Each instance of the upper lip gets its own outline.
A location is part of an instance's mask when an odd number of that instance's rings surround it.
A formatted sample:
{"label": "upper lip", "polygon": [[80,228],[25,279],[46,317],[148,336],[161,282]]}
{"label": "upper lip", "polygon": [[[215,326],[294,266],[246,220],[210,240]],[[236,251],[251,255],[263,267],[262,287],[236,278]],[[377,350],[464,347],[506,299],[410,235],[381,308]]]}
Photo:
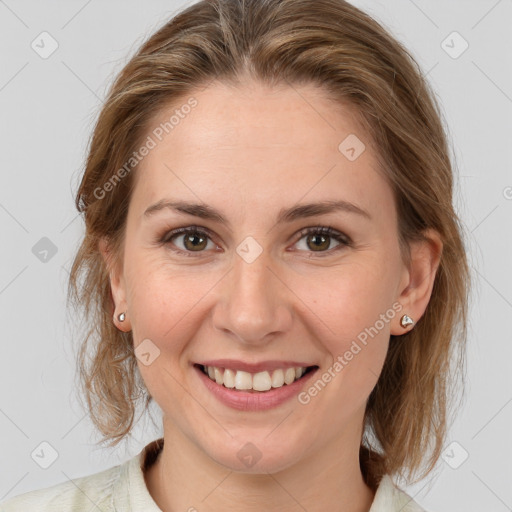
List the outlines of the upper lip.
{"label": "upper lip", "polygon": [[317,366],[309,363],[294,361],[289,361],[269,360],[252,363],[234,359],[216,359],[214,360],[208,360],[197,362],[196,364],[205,366],[245,371],[251,373],[255,373],[267,370],[271,370],[295,367],[304,367]]}

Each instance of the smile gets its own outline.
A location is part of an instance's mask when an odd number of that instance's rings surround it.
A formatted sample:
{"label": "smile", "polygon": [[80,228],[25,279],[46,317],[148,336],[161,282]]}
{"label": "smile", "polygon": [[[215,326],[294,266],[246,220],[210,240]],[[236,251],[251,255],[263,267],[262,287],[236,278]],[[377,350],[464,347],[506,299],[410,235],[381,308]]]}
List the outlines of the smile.
{"label": "smile", "polygon": [[264,392],[274,388],[280,388],[285,385],[289,385],[298,380],[306,373],[314,369],[314,366],[306,367],[300,367],[280,368],[269,371],[261,371],[254,374],[243,370],[235,370],[202,365],[200,367],[205,374],[213,381],[229,389],[257,391],[258,392]]}
{"label": "smile", "polygon": [[[207,393],[212,395],[216,400],[232,409],[243,411],[261,411],[275,408],[297,396],[320,367],[317,366],[290,366],[286,368],[275,367],[271,370],[268,365],[266,370],[259,365],[252,372],[248,371],[250,365],[238,363],[235,368],[224,368],[219,361],[216,365],[194,364],[193,367],[196,374],[205,387]],[[244,365],[244,370],[234,369]]]}

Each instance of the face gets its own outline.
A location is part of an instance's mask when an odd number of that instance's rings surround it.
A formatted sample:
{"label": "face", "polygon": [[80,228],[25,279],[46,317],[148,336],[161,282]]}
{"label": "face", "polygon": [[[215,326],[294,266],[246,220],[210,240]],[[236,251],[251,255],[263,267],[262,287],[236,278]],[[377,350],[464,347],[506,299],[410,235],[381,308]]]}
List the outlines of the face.
{"label": "face", "polygon": [[[139,369],[151,395],[164,412],[164,428],[176,433],[215,462],[241,472],[277,471],[349,442],[358,449],[364,408],[383,366],[390,335],[404,332],[398,326],[401,293],[410,279],[399,252],[396,211],[391,189],[377,169],[376,156],[350,108],[331,103],[315,86],[269,88],[250,82],[237,88],[217,83],[193,95],[194,108],[183,108],[189,97],[158,114],[147,133],[157,142],[139,166],[127,218],[123,264],[111,283],[117,312],[127,310],[127,320],[118,326],[133,333]],[[272,389],[264,391],[230,389],[206,376],[199,365],[218,366],[211,374],[231,386],[230,375],[241,388],[247,385],[247,371],[253,385]],[[178,109],[183,114],[161,142],[152,132]],[[279,386],[292,367],[309,368],[299,380]],[[337,201],[346,207],[322,211],[303,206]],[[203,209],[174,209],[167,204],[178,202],[203,205]],[[262,459],[255,467],[247,463],[246,455]]]}

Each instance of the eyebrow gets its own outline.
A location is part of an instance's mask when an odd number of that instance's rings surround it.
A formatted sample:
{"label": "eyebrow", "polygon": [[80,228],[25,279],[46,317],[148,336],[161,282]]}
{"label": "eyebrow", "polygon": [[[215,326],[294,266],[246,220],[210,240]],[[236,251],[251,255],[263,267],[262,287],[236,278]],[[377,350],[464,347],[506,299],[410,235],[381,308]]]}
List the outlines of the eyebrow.
{"label": "eyebrow", "polygon": [[[277,217],[277,223],[289,223],[299,219],[337,212],[341,212],[357,214],[371,221],[371,215],[364,209],[350,202],[342,200],[327,200],[314,203],[303,204],[280,210]],[[222,213],[209,205],[162,199],[146,209],[143,216],[148,217],[154,213],[159,211],[168,209],[204,219],[215,221],[224,225],[229,226],[229,221],[224,217]]]}

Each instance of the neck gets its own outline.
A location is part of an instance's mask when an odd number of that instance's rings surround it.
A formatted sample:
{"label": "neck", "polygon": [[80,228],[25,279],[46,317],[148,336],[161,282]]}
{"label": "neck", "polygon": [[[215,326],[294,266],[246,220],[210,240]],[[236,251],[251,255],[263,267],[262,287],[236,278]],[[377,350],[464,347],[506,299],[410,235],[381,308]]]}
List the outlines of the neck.
{"label": "neck", "polygon": [[359,465],[359,445],[346,443],[346,439],[338,440],[324,446],[321,452],[317,451],[284,469],[276,472],[254,473],[239,473],[219,464],[202,451],[176,428],[164,424],[164,447],[156,461],[146,472],[145,477],[147,487],[158,507],[164,512],[180,510],[199,510],[203,512],[243,510],[249,512],[269,511],[292,512],[306,510],[310,512],[327,510],[349,512],[369,512],[375,493],[365,484]]}

